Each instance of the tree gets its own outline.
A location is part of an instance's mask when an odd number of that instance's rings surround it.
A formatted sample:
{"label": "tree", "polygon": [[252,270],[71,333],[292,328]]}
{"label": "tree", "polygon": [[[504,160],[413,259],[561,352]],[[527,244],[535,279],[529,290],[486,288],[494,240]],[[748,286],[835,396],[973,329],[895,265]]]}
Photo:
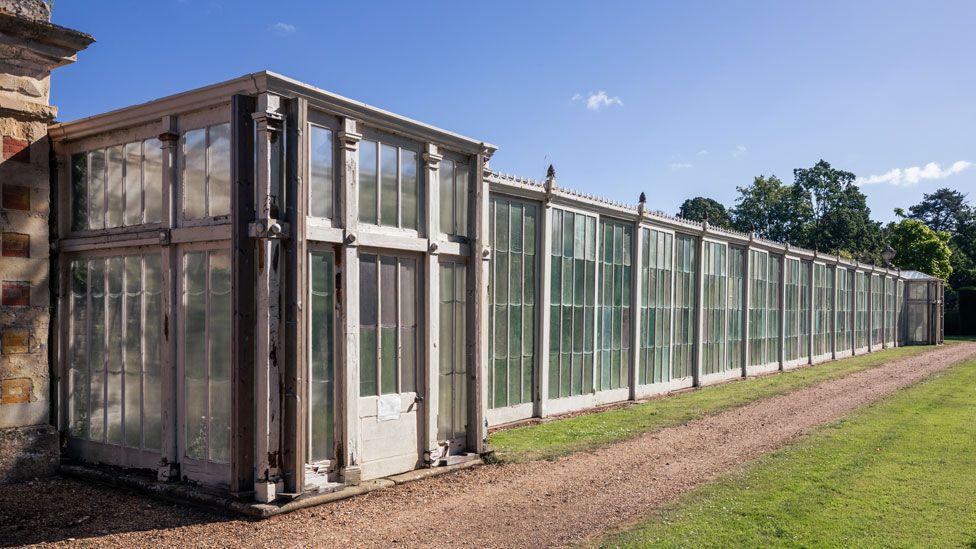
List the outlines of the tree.
{"label": "tree", "polygon": [[866,198],[855,183],[856,178],[853,173],[833,168],[829,163],[822,159],[811,168],[794,170],[794,186],[801,192],[810,212],[809,224],[803,234],[805,240],[797,243],[809,248],[832,253],[847,251],[856,257],[877,262],[883,245],[881,224],[872,221]]}
{"label": "tree", "polygon": [[707,219],[710,225],[725,228],[731,228],[732,224],[731,218],[724,205],[713,199],[704,197],[695,197],[684,201],[680,207],[678,214],[681,217],[688,220],[701,222]]}
{"label": "tree", "polygon": [[960,192],[946,188],[941,188],[932,193],[923,195],[922,201],[918,204],[910,207],[908,216],[923,222],[935,231],[945,231],[955,233],[959,225],[972,215],[972,210],[966,200],[966,196]]}
{"label": "tree", "polygon": [[890,244],[896,253],[893,261],[895,265],[903,269],[917,270],[947,281],[952,272],[951,260],[952,252],[949,246],[951,235],[946,232],[933,230],[924,223],[915,219],[903,219],[899,222],[889,224]]}
{"label": "tree", "polygon": [[732,210],[733,226],[742,231],[754,231],[760,237],[782,242],[787,241],[799,244],[803,242],[807,224],[812,214],[808,202],[803,199],[802,191],[792,185],[785,185],[777,176],[757,176],[751,185],[737,188],[739,195],[736,205]]}

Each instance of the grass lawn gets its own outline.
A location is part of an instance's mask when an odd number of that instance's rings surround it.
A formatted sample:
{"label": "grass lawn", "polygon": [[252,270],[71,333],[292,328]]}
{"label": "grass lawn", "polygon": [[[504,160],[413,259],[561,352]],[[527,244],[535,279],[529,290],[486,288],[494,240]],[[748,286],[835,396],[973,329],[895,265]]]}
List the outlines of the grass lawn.
{"label": "grass lawn", "polygon": [[895,348],[772,375],[721,384],[624,407],[495,432],[489,436],[490,447],[495,451],[494,458],[502,462],[516,462],[556,458],[573,452],[590,450],[652,431],[679,424],[763,398],[782,394],[827,380],[875,367],[887,362],[916,355],[931,350],[932,346],[913,346]]}
{"label": "grass lawn", "polygon": [[605,546],[695,546],[725,547],[814,546],[976,547],[976,398],[976,361],[968,361],[916,386],[900,392],[841,421],[825,426],[801,441],[768,455],[740,471],[692,492],[629,531],[604,540]]}

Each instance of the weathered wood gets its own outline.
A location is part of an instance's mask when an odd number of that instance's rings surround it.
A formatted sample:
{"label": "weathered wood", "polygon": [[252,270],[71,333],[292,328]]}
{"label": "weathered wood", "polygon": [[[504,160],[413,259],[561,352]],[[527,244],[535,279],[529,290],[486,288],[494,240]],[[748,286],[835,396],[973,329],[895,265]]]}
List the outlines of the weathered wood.
{"label": "weathered wood", "polygon": [[232,337],[232,372],[231,491],[241,494],[252,492],[254,475],[254,389],[255,269],[255,249],[249,236],[248,227],[254,220],[254,158],[255,150],[252,114],[256,107],[255,97],[236,95],[232,99],[231,136],[232,149],[231,166],[232,269],[233,316]]}
{"label": "weathered wood", "polygon": [[305,438],[307,431],[307,404],[303,398],[307,367],[306,322],[304,299],[307,293],[305,221],[307,200],[305,183],[308,179],[304,132],[306,127],[307,103],[304,99],[288,100],[286,107],[286,203],[284,220],[290,225],[289,238],[285,244],[285,267],[281,285],[284,293],[284,368],[283,385],[284,414],[282,420],[282,469],[285,493],[300,493],[304,488]]}
{"label": "weathered wood", "polygon": [[423,340],[425,349],[422,371],[419,376],[418,393],[424,395],[422,420],[423,440],[423,462],[429,466],[438,453],[438,445],[439,379],[439,370],[440,350],[439,346],[440,320],[439,247],[444,240],[439,225],[440,202],[439,183],[439,169],[442,158],[436,145],[426,144],[423,156],[425,169],[427,208],[423,210],[426,215],[424,221],[431,244],[428,247],[424,256],[424,282],[428,291],[423,293],[423,312],[426,323]]}
{"label": "weathered wood", "polygon": [[488,405],[487,369],[489,364],[488,333],[489,326],[488,306],[488,286],[490,263],[490,242],[488,238],[489,217],[489,187],[484,178],[485,167],[491,151],[483,151],[477,155],[474,182],[474,211],[470,228],[474,243],[471,261],[471,271],[468,278],[472,294],[472,329],[471,353],[476,359],[476,367],[468,374],[473,377],[471,394],[474,398],[469,399],[469,412],[468,447],[475,452],[482,453],[487,449],[487,429],[485,415]]}

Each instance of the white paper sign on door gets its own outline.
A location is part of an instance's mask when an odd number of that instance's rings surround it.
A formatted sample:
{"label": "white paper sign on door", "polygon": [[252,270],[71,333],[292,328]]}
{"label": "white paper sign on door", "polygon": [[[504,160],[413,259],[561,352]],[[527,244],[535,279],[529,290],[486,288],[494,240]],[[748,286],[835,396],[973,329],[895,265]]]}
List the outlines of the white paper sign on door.
{"label": "white paper sign on door", "polygon": [[387,421],[399,419],[400,415],[401,398],[397,393],[392,395],[383,395],[378,397],[377,406],[377,417],[379,421]]}

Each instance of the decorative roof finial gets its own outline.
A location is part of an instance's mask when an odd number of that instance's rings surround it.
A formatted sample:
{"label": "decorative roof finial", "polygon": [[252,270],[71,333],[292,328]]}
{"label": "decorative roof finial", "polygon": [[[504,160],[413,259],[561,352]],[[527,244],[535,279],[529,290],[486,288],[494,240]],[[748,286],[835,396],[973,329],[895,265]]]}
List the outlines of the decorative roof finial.
{"label": "decorative roof finial", "polygon": [[638,215],[640,219],[643,219],[646,208],[646,194],[642,191],[639,196],[639,201],[637,209],[638,209]]}
{"label": "decorative roof finial", "polygon": [[543,185],[547,196],[547,201],[551,201],[553,192],[556,188],[556,178],[554,166],[551,163],[547,169],[547,173],[545,181]]}

